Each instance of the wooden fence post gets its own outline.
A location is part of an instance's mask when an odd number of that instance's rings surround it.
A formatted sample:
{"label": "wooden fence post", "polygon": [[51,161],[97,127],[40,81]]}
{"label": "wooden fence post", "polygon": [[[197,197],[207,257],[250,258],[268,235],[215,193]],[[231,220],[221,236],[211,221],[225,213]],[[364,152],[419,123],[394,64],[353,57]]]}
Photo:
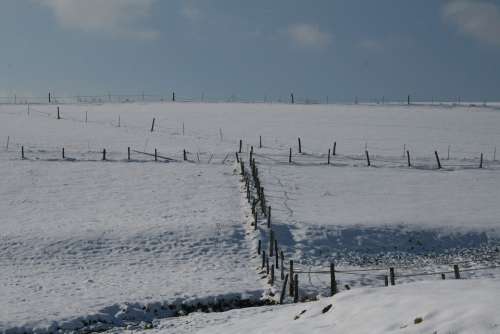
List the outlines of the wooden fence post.
{"label": "wooden fence post", "polygon": [[261,253],[261,247],[262,243],[260,239],[258,241],[258,252],[257,250],[259,256]]}
{"label": "wooden fence post", "polygon": [[284,255],[283,251],[280,251],[281,268],[281,278],[283,281],[284,277]]}
{"label": "wooden fence post", "polygon": [[367,161],[367,166],[371,166],[370,160],[369,153],[366,149],[365,152],[365,153]]}
{"label": "wooden fence post", "polygon": [[279,257],[278,248],[277,244],[278,244],[277,240],[275,238],[275,248],[274,252],[275,256],[275,265],[276,269],[279,269]]}
{"label": "wooden fence post", "polygon": [[172,102],[175,102],[176,100],[175,96],[175,92],[172,92]]}
{"label": "wooden fence post", "polygon": [[106,149],[103,149],[102,154],[102,160],[105,161],[106,159]]}
{"label": "wooden fence post", "polygon": [[460,273],[459,268],[457,264],[456,264],[453,266],[454,270],[455,279],[460,279]]}
{"label": "wooden fence post", "polygon": [[301,140],[299,136],[298,139],[298,153],[302,153]]}
{"label": "wooden fence post", "polygon": [[238,153],[242,153],[242,141],[240,138],[239,145],[239,149]]}
{"label": "wooden fence post", "polygon": [[285,296],[287,284],[289,274],[285,274],[287,275],[284,278],[284,284],[283,284],[280,296],[280,304],[283,304],[283,301]]}
{"label": "wooden fence post", "polygon": [[266,274],[269,275],[270,271],[269,261],[269,257],[267,255],[266,258]]}
{"label": "wooden fence post", "polygon": [[441,169],[441,165],[438,153],[439,152],[435,151],[435,155],[438,166],[438,169]]}
{"label": "wooden fence post", "polygon": [[130,161],[131,159],[131,154],[130,153],[131,151],[129,146],[127,149],[127,160]]}
{"label": "wooden fence post", "polygon": [[292,148],[290,148],[289,153],[289,163],[292,163]]}
{"label": "wooden fence post", "polygon": [[262,136],[259,136],[259,148],[262,148]]}
{"label": "wooden fence post", "polygon": [[62,158],[64,161],[65,157],[65,150],[63,146],[62,151]]}
{"label": "wooden fence post", "polygon": [[337,292],[337,285],[335,275],[335,267],[333,261],[330,265],[330,269],[331,287],[331,296],[335,295]]}
{"label": "wooden fence post", "polygon": [[151,128],[151,132],[153,132],[154,131],[155,119],[156,118],[153,118]]}
{"label": "wooden fence post", "polygon": [[24,160],[25,158],[24,150],[24,146],[22,146],[21,149],[21,159]]}
{"label": "wooden fence post", "polygon": [[481,153],[480,158],[480,163],[479,168],[483,168],[483,153]]}
{"label": "wooden fence post", "polygon": [[290,96],[291,98],[291,104],[294,104],[294,95],[292,92]]}
{"label": "wooden fence post", "polygon": [[387,288],[389,284],[389,280],[387,275],[384,275],[384,284]]}
{"label": "wooden fence post", "polygon": [[408,149],[406,152],[407,156],[408,167],[411,167],[410,153]]}
{"label": "wooden fence post", "polygon": [[271,266],[271,274],[270,285],[274,285],[275,275],[275,267],[273,263]]}
{"label": "wooden fence post", "polygon": [[336,154],[336,147],[337,145],[335,140],[333,147],[333,153],[332,151],[333,154],[331,155],[335,156]]}
{"label": "wooden fence post", "polygon": [[295,274],[294,277],[294,303],[298,303],[299,299],[299,285],[298,274]]}
{"label": "wooden fence post", "polygon": [[185,149],[183,151],[183,160],[186,161],[187,161],[187,153]]}
{"label": "wooden fence post", "polygon": [[60,120],[61,119],[60,114],[60,109],[61,108],[57,107],[57,119]]}
{"label": "wooden fence post", "polygon": [[290,274],[289,295],[292,296],[294,295],[294,281],[293,277],[294,273],[293,268],[293,260],[290,260],[290,267],[289,272]]}
{"label": "wooden fence post", "polygon": [[444,273],[441,274],[441,279],[444,280],[446,279],[446,277]]}
{"label": "wooden fence post", "polygon": [[395,275],[394,268],[392,267],[390,267],[390,279],[391,285],[395,285]]}
{"label": "wooden fence post", "polygon": [[331,151],[332,150],[328,149],[328,157],[327,164],[330,165],[330,159]]}

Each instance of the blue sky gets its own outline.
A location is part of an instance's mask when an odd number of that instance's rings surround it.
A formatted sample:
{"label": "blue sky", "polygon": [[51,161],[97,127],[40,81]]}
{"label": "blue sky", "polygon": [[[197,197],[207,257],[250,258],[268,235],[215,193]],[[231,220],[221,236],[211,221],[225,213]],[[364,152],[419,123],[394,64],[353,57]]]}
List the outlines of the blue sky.
{"label": "blue sky", "polygon": [[408,94],[421,99],[452,99],[459,96],[464,100],[500,100],[500,1],[478,0],[313,0],[197,0],[1,0],[0,20],[0,95],[44,95],[50,90],[59,95],[104,94],[108,92],[127,94],[144,92],[169,95],[174,89],[179,96],[196,97],[201,95],[223,97],[233,95],[251,98],[286,97],[292,90],[298,98],[325,99],[327,95],[331,101],[350,101],[356,96],[365,99],[381,98],[402,99]]}

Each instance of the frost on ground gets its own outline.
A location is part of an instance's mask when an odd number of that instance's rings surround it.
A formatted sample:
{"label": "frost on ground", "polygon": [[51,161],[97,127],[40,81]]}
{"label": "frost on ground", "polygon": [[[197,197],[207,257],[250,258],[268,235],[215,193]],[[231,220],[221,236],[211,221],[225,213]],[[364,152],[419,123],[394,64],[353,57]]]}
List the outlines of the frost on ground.
{"label": "frost on ground", "polygon": [[188,300],[231,294],[257,298],[262,287],[249,263],[250,256],[240,218],[239,200],[240,196],[237,181],[230,167],[143,163],[118,164],[89,162],[84,163],[0,161],[0,210],[3,214],[0,241],[1,284],[0,331],[17,326],[49,328],[54,320],[62,328],[82,327],[81,320],[70,321],[88,315],[98,314],[90,319],[118,322],[123,318],[142,320],[141,310],[130,310],[131,314],[118,314],[124,303],[182,302]]}

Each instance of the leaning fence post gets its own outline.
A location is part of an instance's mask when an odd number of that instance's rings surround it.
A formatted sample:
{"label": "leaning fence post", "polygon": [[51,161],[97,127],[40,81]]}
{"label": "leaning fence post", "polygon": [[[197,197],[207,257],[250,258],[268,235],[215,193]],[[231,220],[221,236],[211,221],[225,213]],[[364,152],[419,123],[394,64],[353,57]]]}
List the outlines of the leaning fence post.
{"label": "leaning fence post", "polygon": [[392,267],[390,267],[390,279],[391,285],[395,285],[395,275],[394,268]]}
{"label": "leaning fence post", "polygon": [[301,142],[301,140],[299,136],[298,138],[298,153],[302,153]]}
{"label": "leaning fence post", "polygon": [[410,153],[408,149],[406,152],[407,156],[408,167],[411,167]]}
{"label": "leaning fence post", "polygon": [[335,267],[333,261],[330,265],[331,290],[331,296],[335,295],[337,292],[337,285],[335,275]]}
{"label": "leaning fence post", "polygon": [[298,274],[295,274],[294,279],[294,303],[298,303],[299,299],[299,285]]}
{"label": "leaning fence post", "polygon": [[435,155],[438,166],[438,169],[441,169],[441,165],[438,153],[439,152],[435,151]]}
{"label": "leaning fence post", "polygon": [[483,153],[481,153],[480,158],[480,163],[479,168],[483,168]]}
{"label": "leaning fence post", "polygon": [[285,296],[287,284],[289,274],[285,274],[287,275],[284,278],[284,284],[283,284],[280,296],[280,304],[283,304],[283,301]]}
{"label": "leaning fence post", "polygon": [[455,279],[460,279],[460,274],[459,267],[456,263],[453,268],[454,268],[454,271]]}
{"label": "leaning fence post", "polygon": [[151,130],[149,131],[153,132],[154,131],[155,119],[154,117],[152,121]]}
{"label": "leaning fence post", "polygon": [[365,153],[367,161],[367,166],[371,166],[370,160],[369,153],[366,149],[365,152]]}
{"label": "leaning fence post", "polygon": [[289,272],[290,274],[289,295],[292,296],[294,295],[294,281],[293,277],[294,273],[293,268],[293,260],[290,260],[290,267]]}

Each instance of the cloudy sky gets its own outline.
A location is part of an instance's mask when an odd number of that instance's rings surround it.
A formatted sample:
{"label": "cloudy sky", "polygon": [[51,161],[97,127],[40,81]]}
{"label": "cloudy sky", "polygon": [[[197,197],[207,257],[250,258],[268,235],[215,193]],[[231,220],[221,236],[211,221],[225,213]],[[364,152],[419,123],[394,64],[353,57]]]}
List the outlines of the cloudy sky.
{"label": "cloudy sky", "polygon": [[500,100],[500,1],[486,0],[272,0],[2,0],[0,6],[0,95],[14,94],[45,95],[50,89],[60,95],[104,94],[108,92],[131,94],[142,92],[168,95],[174,89],[179,96],[238,96],[254,98],[287,96],[292,90],[297,96],[350,102],[354,97],[400,99],[409,94],[422,99],[441,98],[453,99],[459,96],[464,100]]}

